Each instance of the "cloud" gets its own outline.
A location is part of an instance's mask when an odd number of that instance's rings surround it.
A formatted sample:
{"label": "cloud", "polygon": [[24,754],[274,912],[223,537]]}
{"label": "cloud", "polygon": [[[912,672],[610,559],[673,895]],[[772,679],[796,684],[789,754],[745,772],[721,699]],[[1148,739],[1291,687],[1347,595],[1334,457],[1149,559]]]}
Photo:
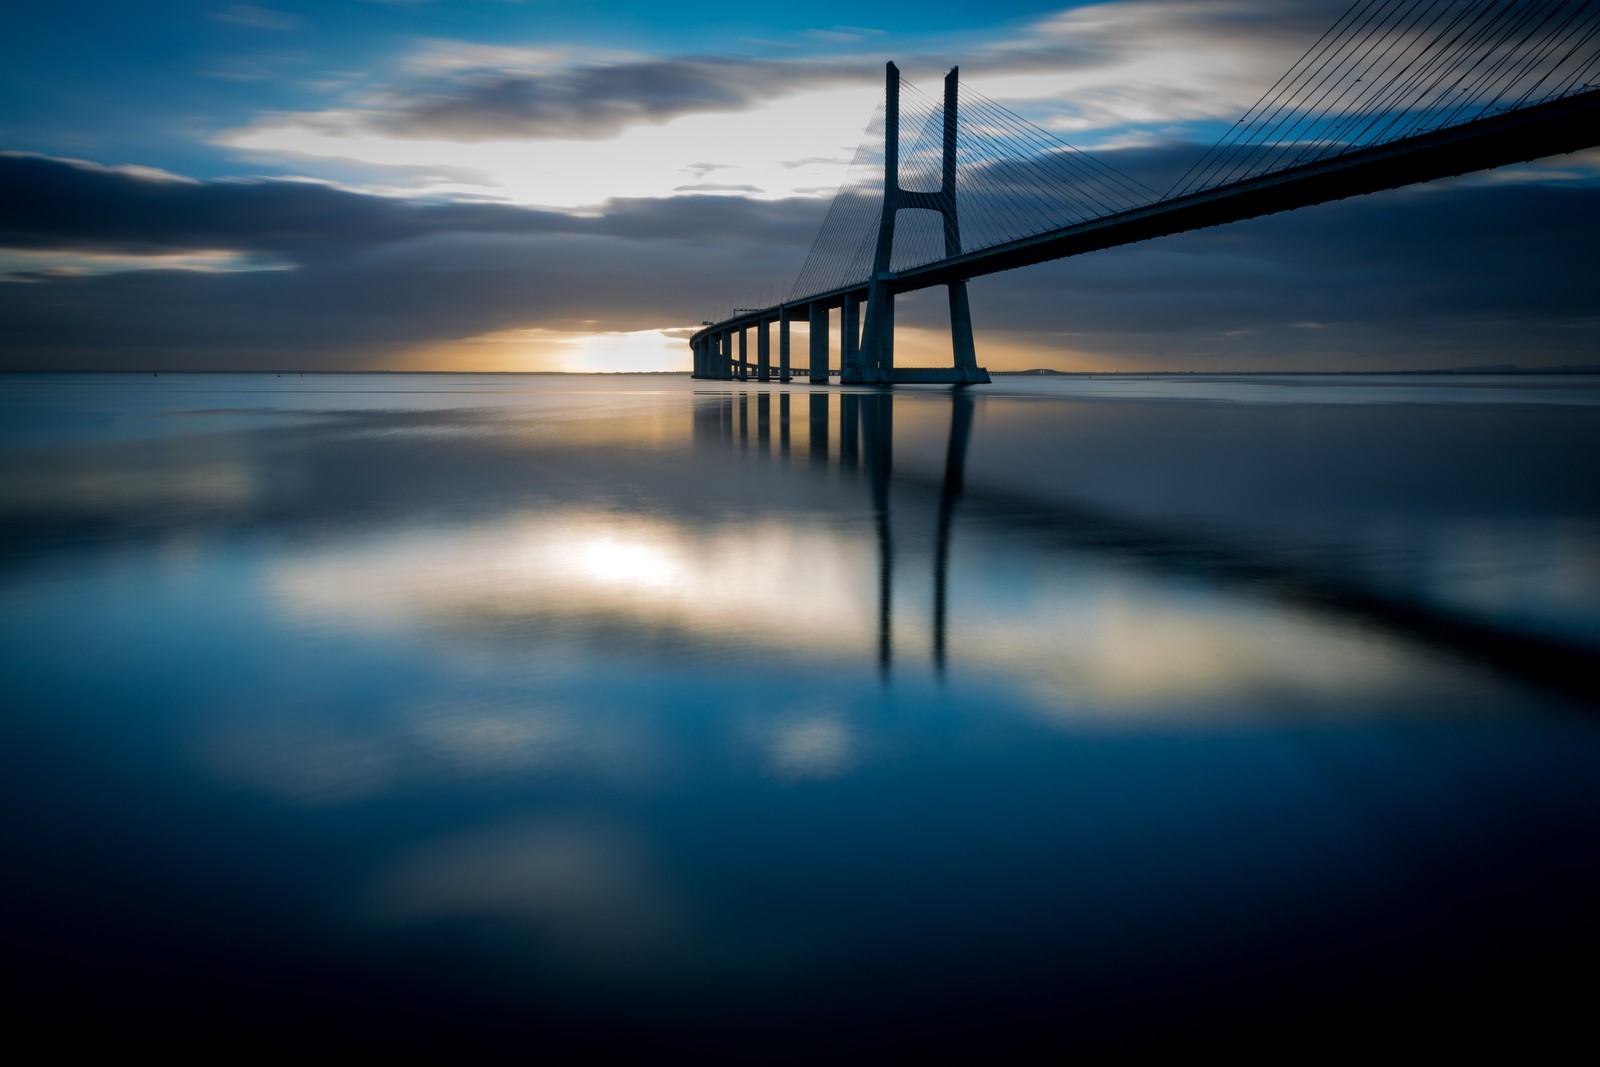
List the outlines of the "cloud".
{"label": "cloud", "polygon": [[[937,95],[938,80],[951,65],[961,64],[963,81],[1046,128],[1091,143],[1167,140],[1193,123],[1237,116],[1333,18],[1325,2],[1290,8],[1263,0],[1240,0],[1223,6],[1141,2],[1081,6],[1031,25],[944,39],[925,37],[871,38],[869,52],[838,39],[781,57],[726,54],[646,56],[602,52],[558,43],[487,45],[431,40],[323,110],[262,112],[246,124],[216,133],[213,143],[276,165],[319,168],[333,164],[347,178],[352,164],[425,196],[480,195],[548,207],[592,203],[601,188],[616,196],[667,196],[694,167],[715,165],[727,184],[756,186],[770,199],[835,187],[879,98],[885,55],[891,53],[907,77]],[[443,174],[446,158],[457,176]]]}
{"label": "cloud", "polygon": [[760,194],[763,190],[757,186],[745,184],[723,184],[708,182],[702,182],[674,187],[674,192],[739,192]]}
{"label": "cloud", "polygon": [[282,179],[233,179],[199,182],[144,168],[113,168],[47,157],[0,153],[0,249],[156,256],[217,250],[271,254],[302,263],[427,237],[579,234],[627,239],[713,239],[726,232],[786,245],[810,242],[821,206],[807,201],[768,202],[720,197],[611,201],[597,213],[581,215],[489,203],[422,203],[343,190],[326,184]]}
{"label": "cloud", "polygon": [[630,126],[663,123],[686,114],[748,111],[761,102],[807,90],[869,80],[875,72],[869,63],[776,62],[724,57],[684,57],[585,65],[536,72],[493,65],[453,69],[420,86],[398,88],[376,109],[359,117],[367,127],[398,136],[470,142],[503,138],[585,140],[612,138]]}
{"label": "cloud", "polygon": [[[34,274],[29,285],[0,285],[0,366],[398,366],[425,347],[446,366],[503,365],[508,346],[467,343],[503,331],[542,330],[540,345],[562,347],[561,335],[650,331],[691,325],[746,294],[786,290],[805,258],[826,205],[813,200],[762,200],[736,194],[611,201],[581,215],[494,204],[413,203],[310,183],[274,180],[200,182],[28,156],[0,156],[0,247],[66,254],[173,256],[220,249],[297,264],[299,269],[221,274],[189,270],[139,270],[101,276]],[[994,366],[1370,366],[1425,366],[1504,361],[1508,344],[1524,365],[1592,362],[1599,270],[1583,251],[1600,238],[1600,188],[1585,182],[1522,184],[1461,180],[1351,200],[979,279],[972,284],[973,315],[984,357]],[[941,294],[904,300],[901,321],[936,338],[945,327]],[[1165,173],[1198,150],[1192,144],[1128,151],[1140,174]]]}
{"label": "cloud", "polygon": [[243,27],[281,31],[301,28],[305,23],[304,17],[296,14],[250,4],[232,4],[222,10],[210,13],[210,17],[215,20]]}

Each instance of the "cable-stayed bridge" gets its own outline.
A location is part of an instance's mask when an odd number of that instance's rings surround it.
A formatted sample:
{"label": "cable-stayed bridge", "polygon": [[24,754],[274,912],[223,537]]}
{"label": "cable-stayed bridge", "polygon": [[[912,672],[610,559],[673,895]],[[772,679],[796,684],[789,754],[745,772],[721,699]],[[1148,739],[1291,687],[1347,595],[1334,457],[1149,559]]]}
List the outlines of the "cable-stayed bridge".
{"label": "cable-stayed bridge", "polygon": [[[936,101],[902,80],[894,63],[886,64],[886,93],[787,299],[766,308],[741,308],[691,336],[696,378],[792,380],[791,322],[809,324],[806,376],[813,382],[829,381],[831,313],[840,312],[839,380],[846,383],[987,382],[977,361],[965,282],[971,278],[1181,232],[1600,145],[1600,4],[1592,0],[1358,0],[1163,194],[1089,153],[1080,151],[960,82],[952,68]],[[951,366],[914,368],[895,365],[894,302],[896,295],[941,285],[947,288],[952,344]]]}

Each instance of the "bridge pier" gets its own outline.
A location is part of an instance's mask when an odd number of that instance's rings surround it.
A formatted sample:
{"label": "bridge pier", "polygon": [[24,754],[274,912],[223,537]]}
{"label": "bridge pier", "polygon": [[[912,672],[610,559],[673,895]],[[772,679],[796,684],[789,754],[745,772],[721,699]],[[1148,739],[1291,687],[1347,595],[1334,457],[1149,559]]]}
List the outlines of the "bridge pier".
{"label": "bridge pier", "polygon": [[829,309],[819,302],[813,302],[810,306],[809,373],[809,382],[819,384],[826,384],[828,380],[829,362]]}
{"label": "bridge pier", "polygon": [[861,299],[857,294],[852,293],[845,296],[841,311],[841,383],[860,373],[860,325]]}
{"label": "bridge pier", "polygon": [[791,336],[790,332],[791,316],[791,310],[786,304],[779,307],[778,325],[779,329],[779,382],[791,382]]}
{"label": "bridge pier", "polygon": [[757,376],[759,381],[768,383],[771,379],[770,356],[770,333],[768,320],[763,319],[758,322],[755,328],[757,332]]}

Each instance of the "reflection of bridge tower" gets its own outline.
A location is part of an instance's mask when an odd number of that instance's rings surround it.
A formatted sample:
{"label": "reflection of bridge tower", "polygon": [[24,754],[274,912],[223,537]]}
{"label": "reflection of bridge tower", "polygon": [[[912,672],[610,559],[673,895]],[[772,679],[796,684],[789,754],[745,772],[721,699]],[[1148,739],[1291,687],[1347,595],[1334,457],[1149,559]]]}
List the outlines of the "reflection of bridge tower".
{"label": "reflection of bridge tower", "polygon": [[895,63],[886,63],[885,136],[882,210],[867,297],[865,323],[859,347],[854,344],[853,304],[846,302],[841,382],[942,381],[960,383],[988,383],[988,373],[977,366],[965,279],[959,278],[946,283],[953,351],[952,371],[932,370],[896,373],[894,358],[894,298],[892,264],[896,216],[901,209],[930,209],[942,215],[945,257],[961,254],[956,174],[958,149],[958,67],[951,69],[944,80],[941,180],[939,191],[915,191],[899,186],[900,73]]}
{"label": "reflection of bridge tower", "polygon": [[[846,391],[838,397],[836,424],[832,395],[817,389],[805,394],[806,404],[796,413],[807,437],[804,466],[825,474],[831,466],[833,440],[837,440],[838,473],[847,478],[864,480],[871,501],[877,557],[877,594],[876,657],[881,675],[887,679],[893,660],[893,591],[895,563],[891,500],[893,477],[893,393],[878,391]],[[768,458],[784,465],[790,464],[791,393],[777,392],[777,420],[771,419],[769,394],[738,392],[700,400],[694,409],[696,447]],[[934,539],[932,587],[932,661],[941,678],[945,671],[949,559],[953,519],[964,485],[964,470],[973,421],[974,401],[969,391],[956,389],[951,394],[952,411]],[[750,398],[754,395],[756,412],[752,420]],[[753,449],[750,431],[753,420],[756,432]]]}

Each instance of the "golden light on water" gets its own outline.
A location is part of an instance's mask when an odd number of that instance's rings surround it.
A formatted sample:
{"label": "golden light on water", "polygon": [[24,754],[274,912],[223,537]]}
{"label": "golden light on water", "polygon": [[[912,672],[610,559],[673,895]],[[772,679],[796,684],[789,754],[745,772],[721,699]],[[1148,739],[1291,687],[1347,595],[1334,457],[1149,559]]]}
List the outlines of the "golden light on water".
{"label": "golden light on water", "polygon": [[[437,636],[558,632],[603,658],[615,626],[673,637],[683,648],[707,651],[736,647],[768,656],[824,659],[872,670],[879,622],[876,548],[867,540],[824,528],[779,523],[690,525],[604,511],[570,509],[466,530],[410,531],[354,552],[332,548],[277,566],[270,586],[291,616],[377,630],[420,628]],[[1158,584],[1118,567],[1073,557],[1029,574],[956,569],[950,583],[947,628],[952,670],[1007,679],[1044,720],[1062,726],[1228,718],[1238,713],[1228,703],[1264,691],[1302,691],[1308,698],[1336,684],[1378,693],[1403,684],[1408,671],[1391,648],[1331,620],[1224,595],[1164,597]],[[895,671],[916,675],[930,670],[934,631],[931,560],[918,554],[896,556],[892,610]],[[962,551],[1004,560],[1007,548],[979,543],[964,533]]]}

